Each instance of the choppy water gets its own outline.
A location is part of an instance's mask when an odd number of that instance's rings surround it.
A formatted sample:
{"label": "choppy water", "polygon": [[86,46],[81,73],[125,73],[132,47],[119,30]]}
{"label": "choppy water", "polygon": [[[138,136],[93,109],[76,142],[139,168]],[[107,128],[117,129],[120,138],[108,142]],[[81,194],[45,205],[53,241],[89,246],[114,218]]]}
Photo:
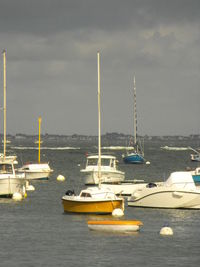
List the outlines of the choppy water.
{"label": "choppy water", "polygon": [[[28,193],[28,198],[19,203],[8,199],[0,199],[0,266],[82,266],[189,266],[199,266],[200,258],[200,211],[182,210],[148,209],[125,207],[125,219],[134,219],[141,220],[144,224],[139,233],[130,235],[114,234],[108,234],[89,231],[87,225],[87,220],[99,216],[70,215],[64,214],[61,199],[67,189],[74,189],[78,193],[83,186],[83,181],[80,175],[80,168],[84,167],[85,161],[85,153],[95,149],[87,144],[75,144],[69,146],[77,149],[67,149],[68,145],[63,143],[42,145],[53,147],[65,147],[66,149],[42,149],[42,158],[49,161],[54,172],[49,181],[36,181],[32,183],[37,190]],[[127,179],[136,178],[148,181],[159,181],[167,178],[170,172],[184,169],[188,166],[195,168],[196,164],[190,162],[189,151],[161,151],[159,146],[171,144],[152,143],[149,141],[145,148],[145,157],[150,161],[151,165],[132,166],[123,164],[120,156],[122,151],[112,151],[118,158],[120,162],[119,167],[126,172]],[[26,145],[20,144],[23,149],[17,149],[19,144],[14,144],[14,150],[17,154],[19,160],[30,161],[37,158],[37,150],[25,149]],[[160,236],[159,231],[166,222],[174,229],[174,235],[170,237]],[[59,173],[66,177],[66,181],[62,183],[55,181]],[[192,144],[182,143],[181,146],[187,146]]]}

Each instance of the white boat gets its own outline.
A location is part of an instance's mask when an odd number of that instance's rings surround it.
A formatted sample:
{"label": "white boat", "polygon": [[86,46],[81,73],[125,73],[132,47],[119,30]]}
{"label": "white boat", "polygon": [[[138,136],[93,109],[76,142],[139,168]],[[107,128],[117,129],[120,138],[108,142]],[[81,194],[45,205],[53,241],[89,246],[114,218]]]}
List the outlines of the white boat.
{"label": "white boat", "polygon": [[190,172],[173,172],[165,182],[155,183],[150,183],[145,187],[141,189],[134,191],[131,196],[128,200],[128,206],[140,207],[163,208],[171,208],[194,209],[200,209],[200,189],[195,185],[194,181]]}
{"label": "white boat", "polygon": [[101,185],[101,137],[100,130],[101,126],[100,121],[101,123],[100,116],[100,56],[98,52],[97,56],[98,64],[98,186],[94,187],[90,187],[86,189],[82,190],[78,196],[75,195],[73,191],[68,190],[62,198],[63,207],[65,212],[79,213],[104,214],[111,214],[114,209],[124,209],[124,202],[123,198],[116,196],[113,191],[107,188],[102,188]]}
{"label": "white boat", "polygon": [[[125,178],[125,173],[117,169],[117,160],[115,156],[107,155],[101,155],[101,183],[118,183],[124,180]],[[88,185],[97,184],[99,183],[98,172],[98,162],[99,156],[97,155],[91,155],[87,157],[87,160],[85,169],[80,170],[82,171],[80,172],[84,174],[85,180],[85,184]]]}
{"label": "white boat", "polygon": [[88,228],[91,230],[107,232],[126,233],[130,233],[138,231],[143,224],[141,221],[131,220],[91,220],[93,221],[88,221]]}
{"label": "white boat", "polygon": [[25,176],[27,180],[45,180],[49,179],[49,177],[53,171],[50,167],[48,163],[26,163],[20,168],[18,170],[19,173],[25,173]]}
{"label": "white boat", "polygon": [[4,140],[3,138],[4,143],[3,150],[3,154],[0,154],[0,197],[12,197],[14,193],[19,193],[24,196],[26,190],[25,187],[25,177],[22,173],[22,175],[17,175],[15,172],[14,164],[16,163],[16,156],[7,156],[6,153],[6,146],[7,142],[6,137],[6,52],[4,49],[3,53],[4,71],[4,109],[3,107],[4,115]]}
{"label": "white boat", "polygon": [[121,196],[127,196],[127,197],[132,195],[132,193],[136,190],[138,190],[146,186],[148,184],[143,181],[145,180],[140,180],[134,179],[132,180],[126,180],[117,184],[113,184],[103,183],[101,185],[102,188],[108,188],[113,191],[116,195]]}
{"label": "white boat", "polygon": [[50,168],[49,163],[41,163],[40,160],[40,147],[41,141],[40,137],[41,121],[41,117],[38,118],[39,127],[39,131],[38,150],[38,163],[30,163],[30,162],[25,164],[20,168],[18,170],[19,173],[25,173],[26,179],[29,180],[45,180],[49,179],[50,174],[54,171]]}
{"label": "white boat", "polygon": [[25,175],[23,174],[16,174],[14,166],[14,162],[5,160],[0,162],[0,197],[12,197],[14,193],[19,193],[22,195],[24,195],[26,191],[26,184]]}

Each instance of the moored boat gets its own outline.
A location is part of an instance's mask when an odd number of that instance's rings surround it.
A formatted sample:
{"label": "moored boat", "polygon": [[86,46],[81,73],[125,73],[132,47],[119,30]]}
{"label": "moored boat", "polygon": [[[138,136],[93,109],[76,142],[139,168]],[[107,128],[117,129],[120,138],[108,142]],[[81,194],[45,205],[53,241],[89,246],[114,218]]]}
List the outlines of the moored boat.
{"label": "moored boat", "polygon": [[53,171],[50,167],[48,163],[27,163],[22,166],[22,167],[17,170],[20,173],[25,173],[25,176],[27,180],[48,180],[49,178],[49,177]]}
{"label": "moored boat", "polygon": [[[122,154],[123,161],[128,164],[141,164],[145,162],[144,155],[144,145],[142,148],[141,142],[138,142],[137,137],[137,117],[136,100],[136,91],[135,80],[135,76],[134,78],[134,86],[133,90],[134,94],[134,119],[133,123],[134,129],[134,139],[133,146],[134,146],[132,151],[128,150],[127,150],[125,154]],[[130,143],[132,143],[131,141]]]}
{"label": "moored boat", "polygon": [[190,172],[173,172],[165,182],[155,183],[149,183],[147,186],[133,192],[131,196],[128,200],[128,206],[140,207],[163,208],[169,208],[196,209],[200,209],[200,189],[195,185],[194,181]]}
{"label": "moored boat", "polygon": [[73,191],[67,191],[65,196],[62,197],[62,202],[64,210],[64,212],[73,213],[99,214],[110,214],[112,213],[114,209],[119,208],[124,209],[124,202],[123,198],[118,197],[109,189],[103,189],[99,187],[89,187],[89,188],[82,190],[78,196],[75,195]]}
{"label": "moored boat", "polygon": [[26,184],[25,175],[23,174],[16,174],[14,166],[14,162],[10,160],[5,160],[0,162],[0,197],[6,197],[10,198],[12,197],[14,193],[20,193],[22,196],[25,195],[26,189]]}
{"label": "moored boat", "polygon": [[102,183],[101,186],[103,188],[108,188],[113,191],[116,195],[123,196],[131,196],[131,195],[133,192],[134,191],[142,188],[146,186],[148,184],[143,180],[139,180],[133,179],[135,180],[126,180],[122,182],[116,184]]}
{"label": "moored boat", "polygon": [[107,188],[102,188],[101,185],[102,176],[101,171],[101,135],[100,128],[101,130],[100,109],[100,55],[101,54],[97,53],[98,69],[98,187],[90,187],[82,190],[78,196],[75,195],[74,192],[68,190],[65,196],[62,197],[62,201],[65,212],[82,213],[97,214],[110,214],[116,209],[124,209],[124,199],[115,195],[113,191]]}
{"label": "moored boat", "polygon": [[38,120],[39,125],[39,129],[38,150],[38,162],[36,163],[30,163],[30,162],[25,164],[20,168],[18,170],[19,173],[25,173],[26,179],[29,180],[48,180],[50,175],[50,174],[54,171],[50,168],[49,163],[41,163],[40,160],[40,148],[41,140],[40,136],[41,122],[41,117],[39,117]]}
{"label": "moored boat", "polygon": [[200,167],[198,167],[194,170],[191,170],[190,172],[192,175],[194,182],[200,183]]}
{"label": "moored boat", "polygon": [[[101,183],[118,183],[124,180],[125,178],[125,173],[117,169],[117,160],[115,156],[107,155],[101,155]],[[86,185],[98,184],[99,183],[98,172],[99,156],[97,155],[91,155],[87,157],[87,160],[85,169],[80,170],[82,171],[80,172],[84,174],[85,181],[84,181]]]}
{"label": "moored boat", "polygon": [[88,221],[88,228],[91,230],[109,232],[128,233],[134,232],[138,231],[143,224],[141,221],[133,220],[91,220],[93,221]]}

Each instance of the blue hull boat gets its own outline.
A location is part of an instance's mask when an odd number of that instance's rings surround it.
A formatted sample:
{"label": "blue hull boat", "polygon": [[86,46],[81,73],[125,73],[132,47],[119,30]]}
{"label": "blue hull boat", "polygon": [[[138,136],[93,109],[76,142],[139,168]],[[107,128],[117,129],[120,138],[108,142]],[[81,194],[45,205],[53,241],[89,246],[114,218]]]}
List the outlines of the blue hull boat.
{"label": "blue hull boat", "polygon": [[126,154],[122,155],[123,160],[125,163],[134,164],[140,164],[145,162],[144,157],[144,150],[142,147],[140,141],[138,144],[137,139],[137,121],[136,104],[136,91],[135,80],[135,76],[134,78],[134,86],[133,90],[134,96],[134,124],[133,122],[134,130],[134,142],[132,142],[130,139],[129,146],[132,146],[133,143],[132,153],[127,151]]}
{"label": "blue hull boat", "polygon": [[139,164],[144,163],[145,160],[144,159],[142,155],[137,153],[129,153],[131,154],[123,155],[123,161],[126,163],[135,164]]}
{"label": "blue hull boat", "polygon": [[192,175],[194,182],[196,182],[200,183],[200,175]]}

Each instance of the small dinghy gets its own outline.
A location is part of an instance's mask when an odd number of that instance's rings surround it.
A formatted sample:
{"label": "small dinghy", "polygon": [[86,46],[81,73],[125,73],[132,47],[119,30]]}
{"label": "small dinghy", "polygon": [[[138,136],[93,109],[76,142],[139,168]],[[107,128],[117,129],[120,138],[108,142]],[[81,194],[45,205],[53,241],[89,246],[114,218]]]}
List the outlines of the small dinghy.
{"label": "small dinghy", "polygon": [[95,220],[93,221],[88,221],[88,228],[91,230],[101,231],[108,232],[113,232],[128,233],[138,231],[139,229],[143,224],[141,221],[131,220]]}

